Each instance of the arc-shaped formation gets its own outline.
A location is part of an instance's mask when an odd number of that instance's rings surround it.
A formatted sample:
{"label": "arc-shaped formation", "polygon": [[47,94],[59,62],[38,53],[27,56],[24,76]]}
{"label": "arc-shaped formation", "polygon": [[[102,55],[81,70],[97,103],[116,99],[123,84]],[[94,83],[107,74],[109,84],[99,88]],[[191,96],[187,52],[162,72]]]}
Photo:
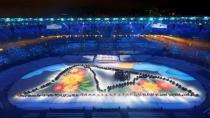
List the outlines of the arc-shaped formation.
{"label": "arc-shaped formation", "polygon": [[[78,96],[86,94],[93,95],[104,94],[104,93],[112,95],[121,94],[140,96],[142,95],[157,96],[167,95],[174,96],[200,96],[190,89],[187,88],[177,82],[172,78],[164,77],[158,74],[154,74],[143,72],[139,72],[132,70],[127,70],[118,68],[104,67],[96,65],[88,64],[76,64],[67,68],[60,73],[52,80],[38,87],[23,92],[17,95],[20,97],[31,97],[46,96],[50,97],[57,96],[69,97],[74,96]],[[112,80],[114,83],[107,85],[105,89],[100,86],[103,82],[98,78],[97,73],[94,69],[99,69],[105,71],[112,71],[115,73],[119,71],[130,75],[129,79],[121,81],[116,80]]]}

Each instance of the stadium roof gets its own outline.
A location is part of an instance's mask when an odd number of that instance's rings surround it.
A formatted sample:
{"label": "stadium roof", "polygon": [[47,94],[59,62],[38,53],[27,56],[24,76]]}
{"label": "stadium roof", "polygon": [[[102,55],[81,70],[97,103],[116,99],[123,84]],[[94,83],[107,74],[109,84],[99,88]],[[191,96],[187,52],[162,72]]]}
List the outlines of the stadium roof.
{"label": "stadium roof", "polygon": [[71,16],[134,16],[155,15],[172,15],[167,13],[173,12],[177,15],[210,15],[210,9],[208,5],[208,0],[193,0],[189,1],[179,0],[5,0],[1,1],[0,8],[0,16],[4,17],[31,16],[66,16],[64,15]]}

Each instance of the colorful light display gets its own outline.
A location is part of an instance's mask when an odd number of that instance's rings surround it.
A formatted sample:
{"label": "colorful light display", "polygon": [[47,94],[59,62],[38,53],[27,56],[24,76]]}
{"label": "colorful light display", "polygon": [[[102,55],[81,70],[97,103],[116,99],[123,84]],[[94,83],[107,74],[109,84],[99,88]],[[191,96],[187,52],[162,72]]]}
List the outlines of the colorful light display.
{"label": "colorful light display", "polygon": [[[190,87],[191,83],[196,83],[196,79],[183,79],[179,76],[171,78],[163,75],[166,74],[158,74],[158,71],[148,70],[147,73],[141,71],[141,68],[137,68],[137,66],[143,66],[144,63],[103,63],[99,64],[76,64],[65,66],[59,74],[55,74],[58,76],[50,76],[55,79],[45,81],[40,85],[35,86],[35,88],[23,89],[17,89],[22,91],[13,92],[11,100],[15,105],[16,103],[19,107],[23,107],[22,104],[19,106],[20,103],[35,102],[37,105],[44,105],[44,107],[50,107],[45,105],[45,103],[56,105],[51,108],[57,108],[56,103],[59,107],[62,103],[62,106],[70,108],[77,107],[91,107],[95,106],[100,107],[105,106],[109,108],[115,106],[119,106],[135,108],[143,105],[148,107],[155,108],[157,104],[161,106],[166,106],[170,104],[180,104],[181,108],[186,107],[189,103],[193,104],[190,107],[196,104],[200,104],[204,98],[202,93],[199,89],[199,85],[197,84]],[[130,79],[122,81],[116,80],[113,73],[119,69],[128,73],[130,73]],[[23,79],[19,82],[18,82],[16,87],[23,82],[25,85],[25,81],[30,82],[30,78],[26,79]],[[175,71],[170,71],[173,75],[180,74]],[[35,77],[42,76],[43,72],[42,74],[34,76]],[[151,68],[147,66],[145,67]],[[159,70],[161,69],[159,66]],[[110,104],[107,106],[105,105]]]}
{"label": "colorful light display", "polygon": [[[152,77],[154,75],[149,75],[143,74],[143,73],[139,75],[135,72],[130,71],[126,71],[123,69],[131,69],[136,65],[133,63],[121,63],[117,64],[112,64],[110,65],[115,65],[118,69],[97,66],[85,65],[75,65],[64,70],[61,75],[57,76],[55,82],[56,83],[52,83],[44,84],[43,87],[44,85],[43,90],[38,90],[43,92],[40,93],[47,93],[45,94],[51,93],[60,94],[58,93],[65,94],[76,94],[97,93],[101,93],[122,94],[128,93],[133,94],[146,94],[150,93],[154,94],[154,93],[159,95],[162,94],[171,94],[175,93],[184,94],[195,95],[195,93],[189,93],[188,89],[180,85],[179,84],[180,87],[175,86],[175,82],[177,84],[174,80],[167,79],[167,80],[157,76],[156,78]],[[129,79],[121,81],[119,81],[116,79],[110,80],[108,80],[112,82],[104,83],[107,81],[103,79],[110,79],[108,78],[98,78],[98,74],[109,76],[112,78],[110,75],[105,75],[108,74],[112,71],[119,71],[119,67],[120,68],[122,68],[121,72],[127,72],[125,73],[133,74],[134,78],[132,77],[128,77]],[[37,89],[32,89],[32,91],[28,92],[24,92],[26,95],[35,93]],[[106,88],[102,87],[102,86],[106,85],[107,87]],[[48,85],[50,86],[45,86]],[[103,73],[104,70],[104,74]]]}
{"label": "colorful light display", "polygon": [[161,93],[159,92],[165,93],[169,93],[173,91],[174,89],[176,92],[176,88],[171,85],[168,83],[164,81],[160,80],[154,80],[142,79],[136,84],[131,86],[130,88],[132,92],[139,93],[150,93],[148,92],[155,93]]}
{"label": "colorful light display", "polygon": [[91,88],[93,85],[93,83],[89,77],[89,76],[85,69],[78,68],[74,68],[64,74],[63,76],[62,74],[60,81],[57,82],[55,86],[53,86],[54,93],[55,92],[60,92],[73,93],[85,91],[90,91],[87,89],[91,89]]}

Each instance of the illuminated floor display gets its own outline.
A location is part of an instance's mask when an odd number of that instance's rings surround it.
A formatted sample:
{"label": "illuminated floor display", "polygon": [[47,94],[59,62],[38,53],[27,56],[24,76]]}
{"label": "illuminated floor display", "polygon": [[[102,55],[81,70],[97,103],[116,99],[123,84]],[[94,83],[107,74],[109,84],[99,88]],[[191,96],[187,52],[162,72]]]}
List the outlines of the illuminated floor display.
{"label": "illuminated floor display", "polygon": [[178,70],[164,66],[147,63],[97,63],[93,64],[73,64],[69,65],[65,64],[59,64],[41,68],[25,75],[10,89],[9,98],[12,104],[22,108],[54,108],[78,108],[85,107],[90,108],[94,107],[103,108],[127,107],[136,108],[189,108],[200,104],[205,98],[202,87],[198,81],[189,75]]}

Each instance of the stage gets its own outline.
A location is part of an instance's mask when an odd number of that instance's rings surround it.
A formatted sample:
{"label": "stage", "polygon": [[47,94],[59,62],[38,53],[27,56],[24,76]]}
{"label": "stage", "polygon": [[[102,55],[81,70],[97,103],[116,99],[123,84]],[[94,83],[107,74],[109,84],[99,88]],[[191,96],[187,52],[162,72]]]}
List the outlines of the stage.
{"label": "stage", "polygon": [[[6,71],[3,74],[5,78],[10,71],[16,72],[19,71],[19,75],[13,76],[16,81],[10,89],[8,98],[11,103],[19,108],[26,109],[59,109],[64,108],[68,109],[87,108],[128,108],[151,109],[155,108],[176,109],[191,108],[200,105],[205,99],[205,91],[201,82],[201,80],[196,80],[199,76],[196,72],[200,68],[196,65],[169,58],[162,61],[158,60],[159,64],[155,63],[160,57],[153,57],[153,62],[149,61],[148,56],[141,55],[142,61],[126,62],[130,55],[120,55],[118,59],[114,59],[115,62],[100,62],[93,56],[87,55],[79,58],[82,58],[79,63],[77,58],[70,56],[43,59],[28,63]],[[115,73],[122,72],[128,74],[128,76],[123,76],[117,77]],[[166,63],[172,61],[177,64],[174,68]],[[183,65],[182,71],[177,65]],[[187,74],[183,69],[188,70]],[[148,61],[143,61],[146,57]],[[163,64],[159,63],[163,62]]]}

